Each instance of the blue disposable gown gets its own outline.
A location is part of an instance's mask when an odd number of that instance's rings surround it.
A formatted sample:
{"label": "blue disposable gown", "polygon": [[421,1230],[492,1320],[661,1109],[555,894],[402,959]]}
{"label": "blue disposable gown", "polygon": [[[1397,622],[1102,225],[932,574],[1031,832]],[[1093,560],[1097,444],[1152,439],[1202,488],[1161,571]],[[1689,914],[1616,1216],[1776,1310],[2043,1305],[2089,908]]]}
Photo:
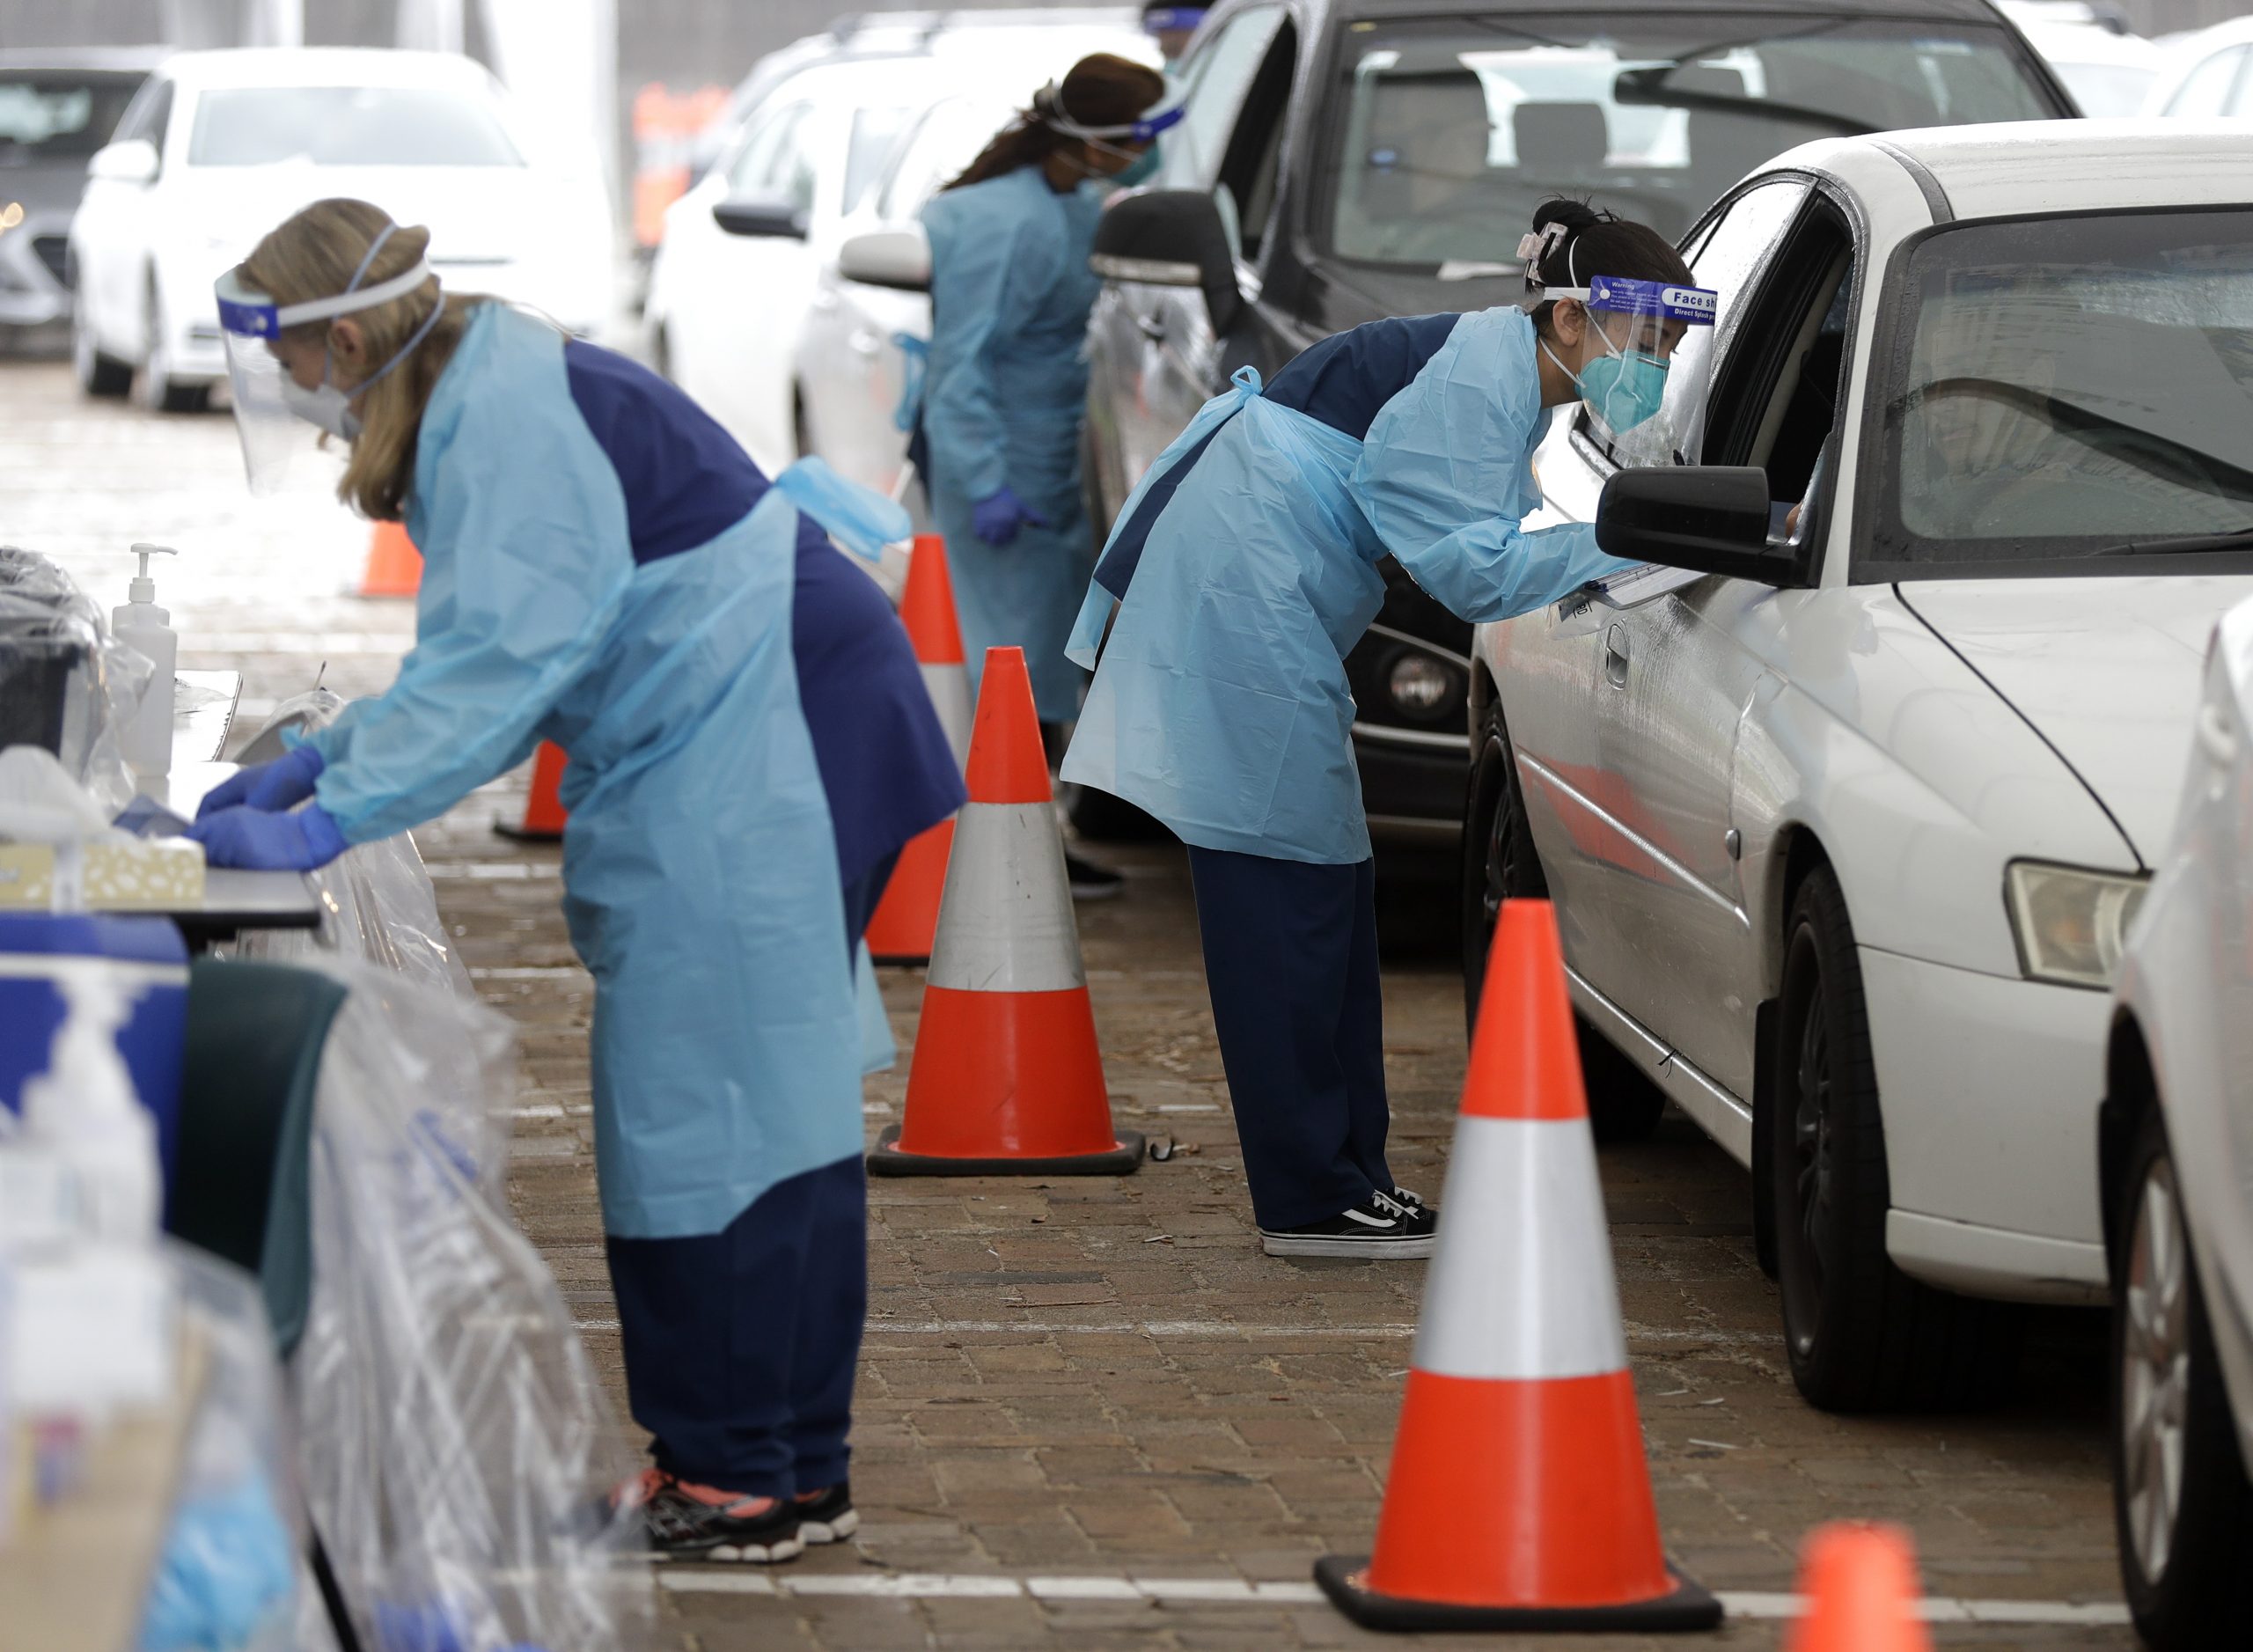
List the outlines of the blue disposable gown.
{"label": "blue disposable gown", "polygon": [[[921,414],[927,489],[935,522],[944,537],[972,683],[991,645],[1023,645],[1041,719],[1065,723],[1075,715],[1083,678],[1063,650],[1094,560],[1080,481],[1080,436],[1087,389],[1085,329],[1100,283],[1087,267],[1101,199],[1090,188],[1055,193],[1035,165],[935,196],[921,214],[931,246],[933,325]],[[972,528],[972,506],[1006,487],[1047,521],[997,548],[979,538]]]}
{"label": "blue disposable gown", "polygon": [[1530,321],[1515,308],[1464,314],[1368,422],[1363,439],[1265,397],[1249,369],[1160,458],[1122,512],[1074,635],[1073,657],[1090,664],[1113,598],[1121,598],[1061,775],[1135,803],[1193,846],[1317,863],[1355,863],[1372,854],[1349,734],[1354,709],[1342,661],[1383,606],[1379,559],[1389,551],[1422,589],[1466,620],[1495,620],[1535,610],[1626,564],[1599,551],[1586,524],[1527,532],[1520,525],[1540,503],[1530,461],[1545,430]]}
{"label": "blue disposable gown", "polygon": [[720,1231],[773,1184],[859,1152],[862,1045],[838,873],[840,849],[794,672],[791,632],[799,515],[782,484],[694,548],[637,563],[620,476],[575,401],[560,334],[495,305],[478,312],[434,391],[421,428],[408,530],[425,556],[415,642],[388,693],[356,704],[314,739],[327,762],[316,794],[350,841],[367,841],[429,820],[552,738],[566,749],[565,907],[575,945],[597,980],[592,1058],[598,1163],[605,1229],[622,1237],[679,1237]]}

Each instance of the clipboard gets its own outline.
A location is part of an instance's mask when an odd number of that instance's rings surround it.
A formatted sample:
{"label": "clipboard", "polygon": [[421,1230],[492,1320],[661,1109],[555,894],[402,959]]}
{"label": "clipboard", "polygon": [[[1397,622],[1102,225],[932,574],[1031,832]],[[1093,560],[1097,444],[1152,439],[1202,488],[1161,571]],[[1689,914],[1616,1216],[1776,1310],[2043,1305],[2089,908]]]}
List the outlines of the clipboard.
{"label": "clipboard", "polygon": [[1559,637],[1572,637],[1593,632],[1602,625],[1607,613],[1640,606],[1707,576],[1699,571],[1654,564],[1645,564],[1584,585],[1555,606],[1552,634]]}

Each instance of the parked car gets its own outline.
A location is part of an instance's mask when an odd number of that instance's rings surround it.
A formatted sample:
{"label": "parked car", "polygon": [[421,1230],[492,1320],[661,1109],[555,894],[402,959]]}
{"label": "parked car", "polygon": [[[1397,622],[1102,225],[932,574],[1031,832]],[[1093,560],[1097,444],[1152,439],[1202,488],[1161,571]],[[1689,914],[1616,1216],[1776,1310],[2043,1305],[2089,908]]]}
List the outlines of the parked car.
{"label": "parked car", "polygon": [[[1144,38],[1128,31],[1046,30],[998,33],[980,55],[862,57],[818,64],[792,75],[771,89],[723,162],[668,209],[645,304],[658,363],[770,469],[789,463],[805,445],[797,367],[806,324],[838,248],[902,137],[935,103],[961,93],[997,112],[987,137],[1045,81],[1064,71],[1084,48],[1151,54]],[[1053,55],[1067,41],[1072,55]]]}
{"label": "parked car", "polygon": [[2142,112],[2169,57],[2156,43],[2132,33],[2111,18],[2090,13],[2083,8],[2002,0],[2002,10],[2018,26],[2066,85],[2083,115],[2093,118],[2125,118]]}
{"label": "parked car", "polygon": [[[1471,708],[1477,745],[1464,917],[1471,980],[1501,899],[1546,892],[1557,904],[1575,1005],[1614,1049],[1750,1170],[1759,1254],[1780,1281],[1785,1339],[1798,1385],[1816,1404],[1842,1410],[1965,1399],[2000,1389],[2012,1366],[2014,1302],[2096,1303],[2107,1289],[2102,1230],[2090,1178],[2110,987],[2123,930],[2171,825],[2204,636],[2253,577],[2253,214],[2241,206],[2253,133],[2220,125],[2097,121],[1900,133],[1799,148],[1733,189],[1684,243],[1699,283],[1721,293],[1719,326],[1682,348],[1716,354],[1702,421],[1675,405],[1608,450],[1582,416],[1560,417],[1536,456],[1549,513],[1596,523],[1607,547],[1676,569],[1479,631]],[[1630,1130],[1656,1118],[1655,1097],[1605,1077],[1596,1106]],[[1797,503],[1796,535],[1768,538],[1770,520]]]}
{"label": "parked car", "polygon": [[167,412],[197,408],[226,372],[212,283],[275,225],[313,200],[342,195],[371,200],[403,223],[430,228],[432,264],[451,284],[531,304],[576,333],[592,334],[607,318],[614,280],[610,211],[593,180],[529,161],[506,97],[485,69],[463,55],[391,50],[250,49],[183,53],[166,60],[131,101],[111,143],[92,158],[86,193],[68,233],[74,292],[74,352],[80,384],[89,395],[124,395],[137,374],[143,402]]}
{"label": "parked car", "polygon": [[2114,1497],[2125,1595],[2145,1642],[2161,1652],[2226,1646],[2241,1631],[2241,1564],[2253,1540],[2253,1210],[2245,1191],[2253,1176],[2253,605],[2239,605],[2220,621],[2206,657],[2203,694],[2176,744],[2189,747],[2189,768],[2172,838],[2131,930],[2113,1004],[2100,1130],[2099,1180],[2112,1274]]}
{"label": "parked car", "polygon": [[66,276],[68,228],[85,186],[88,162],[109,139],[126,106],[165,52],[160,48],[0,52],[0,326],[32,329],[66,320],[71,307]]}
{"label": "parked car", "polygon": [[[1732,181],[1779,151],[1812,136],[1908,126],[2072,114],[2073,106],[2050,71],[1985,0],[1886,0],[1847,9],[1819,0],[1745,8],[1721,0],[1505,4],[1483,0],[1221,0],[1180,68],[1187,115],[1163,141],[1162,187],[1184,193],[1175,229],[1130,248],[1098,240],[1097,253],[1124,258],[1091,322],[1088,483],[1092,519],[1107,525],[1142,473],[1204,401],[1247,363],[1268,375],[1325,334],[1382,317],[1515,303],[1523,289],[1515,249],[1542,197],[1578,194],[1677,235]],[[1453,872],[1463,815],[1471,630],[1426,597],[1388,560],[1385,608],[1346,664],[1359,709],[1354,731],[1367,811],[1383,868]],[[1151,261],[1174,266],[1183,285],[1150,281]]]}
{"label": "parked car", "polygon": [[[990,92],[965,92],[943,99],[920,114],[862,203],[842,224],[837,252],[818,271],[806,324],[797,347],[795,375],[809,451],[818,453],[851,480],[921,503],[921,489],[902,488],[909,436],[894,419],[916,369],[899,341],[902,335],[927,344],[929,336],[928,253],[917,215],[925,202],[964,168],[1011,116],[1016,102]],[[920,262],[924,284],[907,286],[855,277],[875,273],[855,269],[847,250],[863,234],[898,239],[912,262]]]}
{"label": "parked car", "polygon": [[2144,112],[2186,119],[2253,115],[2253,74],[2247,71],[2253,60],[2253,18],[2241,18],[2170,40],[2165,48],[2166,60],[2148,96]]}

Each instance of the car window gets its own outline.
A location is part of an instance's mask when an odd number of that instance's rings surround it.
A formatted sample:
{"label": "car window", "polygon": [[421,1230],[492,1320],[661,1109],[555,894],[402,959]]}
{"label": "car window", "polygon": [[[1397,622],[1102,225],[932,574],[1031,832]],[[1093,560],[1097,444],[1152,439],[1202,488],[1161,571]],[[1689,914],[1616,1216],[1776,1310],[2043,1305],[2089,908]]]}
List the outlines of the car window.
{"label": "car window", "polygon": [[2096,214],[1942,228],[1915,246],[1890,319],[1894,335],[1876,356],[1890,376],[1878,395],[1878,510],[1871,554],[1879,569],[2004,567],[2010,571],[2117,573],[2121,560],[2089,561],[2123,542],[2253,528],[2253,208],[2212,210]]}
{"label": "car window", "polygon": [[[1754,186],[1735,198],[1698,239],[1688,260],[1697,284],[1717,294],[1715,326],[1689,327],[1675,350],[1659,414],[1622,436],[1605,451],[1613,462],[1628,467],[1685,464],[1701,452],[1706,407],[1695,389],[1706,384],[1713,362],[1729,349],[1740,309],[1762,268],[1799,211],[1809,189],[1804,180],[1787,178]],[[1580,428],[1593,437],[1593,428],[1583,411]]]}
{"label": "car window", "polygon": [[764,112],[752,119],[728,173],[729,194],[739,196],[781,194],[788,186],[794,135],[810,112],[811,105],[794,103]]}
{"label": "car window", "polygon": [[1183,67],[1183,120],[1160,139],[1160,184],[1166,187],[1209,188],[1218,182],[1227,145],[1245,97],[1286,18],[1281,8],[1263,7],[1248,10],[1229,19]]}
{"label": "car window", "polygon": [[0,72],[0,167],[50,160],[88,158],[109,142],[138,84],[128,77],[73,76],[63,70]]}
{"label": "car window", "polygon": [[880,173],[884,164],[915,113],[910,106],[885,105],[862,107],[855,111],[848,139],[840,211],[853,211]]}
{"label": "car window", "polygon": [[2209,56],[2194,68],[2169,99],[2165,112],[2173,116],[2193,118],[2220,115],[2227,105],[2249,48],[2241,46]]}
{"label": "car window", "polygon": [[481,100],[453,92],[401,86],[367,87],[239,87],[208,91],[197,99],[186,161],[192,166],[228,167],[300,163],[343,166],[516,166],[525,164],[495,109]]}
{"label": "car window", "polygon": [[159,77],[147,84],[127,107],[112,138],[113,142],[137,139],[147,141],[162,150],[174,100],[174,85],[171,81]]}
{"label": "car window", "polygon": [[1786,149],[1814,138],[1906,127],[2046,117],[2058,113],[2024,48],[2002,28],[1982,22],[1668,13],[1655,6],[1650,13],[1594,18],[1568,12],[1383,22],[1348,34],[1321,128],[1329,135],[1327,243],[1341,259],[1429,267],[1456,261],[1515,263],[1515,248],[1539,202],[1557,194],[1584,197],[1677,238],[1731,184]]}
{"label": "car window", "polygon": [[1276,33],[1244,99],[1243,111],[1229,138],[1217,183],[1235,211],[1238,251],[1245,259],[1258,260],[1279,195],[1279,165],[1295,73],[1298,40],[1295,28],[1287,22]]}
{"label": "car window", "polygon": [[923,118],[893,164],[878,198],[878,215],[887,223],[903,223],[914,217],[930,197],[967,167],[995,134],[1012,119],[1013,108],[1004,101],[958,97],[936,105]]}

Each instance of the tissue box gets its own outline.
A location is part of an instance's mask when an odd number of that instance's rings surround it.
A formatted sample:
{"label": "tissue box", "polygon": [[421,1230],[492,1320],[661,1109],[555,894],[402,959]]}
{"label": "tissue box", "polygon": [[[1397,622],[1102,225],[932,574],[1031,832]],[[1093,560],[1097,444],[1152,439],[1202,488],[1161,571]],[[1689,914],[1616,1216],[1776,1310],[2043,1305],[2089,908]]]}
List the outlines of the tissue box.
{"label": "tissue box", "polygon": [[89,843],[82,846],[84,906],[92,910],[172,910],[200,904],[205,890],[205,861],[202,845],[183,838]]}
{"label": "tissue box", "polygon": [[201,904],[205,888],[205,863],[202,846],[186,839],[121,840],[62,845],[0,842],[0,907],[48,910],[59,907],[106,911],[176,910]]}
{"label": "tissue box", "polygon": [[53,846],[42,844],[0,842],[0,907],[46,910],[52,907],[55,890],[55,855]]}

